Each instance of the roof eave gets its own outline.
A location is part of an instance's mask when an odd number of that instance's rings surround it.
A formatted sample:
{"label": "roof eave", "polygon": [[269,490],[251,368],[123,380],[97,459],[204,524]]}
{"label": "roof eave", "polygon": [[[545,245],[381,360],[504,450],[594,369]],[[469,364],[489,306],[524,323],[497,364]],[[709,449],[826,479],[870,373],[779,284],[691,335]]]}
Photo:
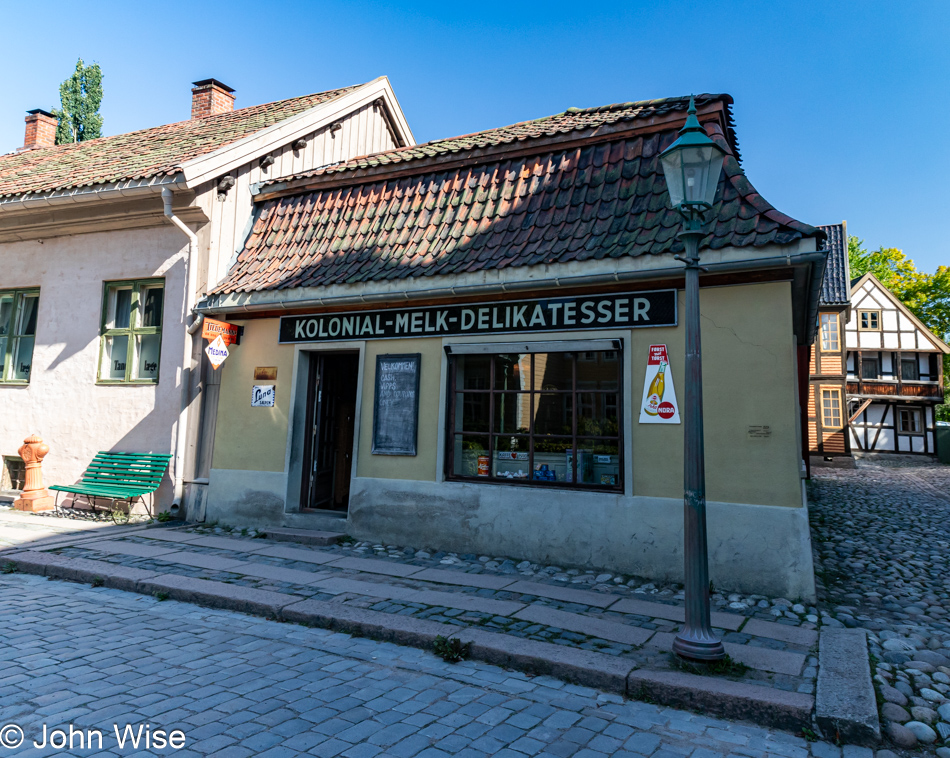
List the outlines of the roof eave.
{"label": "roof eave", "polygon": [[24,211],[41,208],[91,202],[118,200],[150,194],[157,194],[166,188],[174,190],[186,190],[188,186],[180,172],[172,175],[155,176],[142,179],[131,179],[59,190],[0,198],[0,212]]}
{"label": "roof eave", "polygon": [[[676,112],[670,114],[656,115],[612,125],[603,125],[570,133],[518,140],[498,145],[435,156],[329,173],[309,173],[302,177],[271,181],[258,188],[254,196],[255,201],[262,202],[276,198],[342,186],[350,186],[377,181],[383,178],[400,178],[453,168],[459,165],[473,166],[515,156],[536,154],[552,148],[562,150],[577,146],[617,140],[627,136],[654,132],[675,126],[684,121],[683,114]],[[718,115],[724,131],[728,126],[728,102],[720,99],[706,103],[699,110],[699,118],[707,122]]]}

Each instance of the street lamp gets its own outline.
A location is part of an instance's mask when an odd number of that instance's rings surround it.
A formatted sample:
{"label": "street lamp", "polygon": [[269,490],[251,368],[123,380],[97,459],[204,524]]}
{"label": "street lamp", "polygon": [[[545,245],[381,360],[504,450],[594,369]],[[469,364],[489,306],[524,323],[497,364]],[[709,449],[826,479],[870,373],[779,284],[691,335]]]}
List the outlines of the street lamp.
{"label": "street lamp", "polygon": [[721,148],[708,137],[697,119],[694,101],[691,96],[686,122],[677,140],[659,156],[666,179],[671,204],[684,218],[683,229],[679,233],[685,244],[685,256],[674,256],[685,263],[686,328],[684,430],[684,460],[685,624],[673,641],[673,652],[685,658],[701,661],[722,660],[725,656],[723,643],[711,630],[709,591],[705,490],[702,379],[699,294],[699,241],[704,235],[705,214],[712,207],[725,154]]}

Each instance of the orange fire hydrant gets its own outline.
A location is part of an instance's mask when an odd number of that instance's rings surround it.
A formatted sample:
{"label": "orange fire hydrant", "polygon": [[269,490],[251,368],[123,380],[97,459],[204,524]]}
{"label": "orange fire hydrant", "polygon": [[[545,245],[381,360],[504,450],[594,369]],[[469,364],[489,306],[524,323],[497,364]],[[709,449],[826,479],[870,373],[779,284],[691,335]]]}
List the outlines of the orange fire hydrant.
{"label": "orange fire hydrant", "polygon": [[21,511],[28,511],[32,512],[50,510],[54,508],[55,500],[43,485],[42,476],[42,460],[49,453],[49,448],[38,435],[32,435],[24,440],[24,444],[19,448],[18,452],[25,464],[25,483],[19,499],[14,502],[14,508]]}

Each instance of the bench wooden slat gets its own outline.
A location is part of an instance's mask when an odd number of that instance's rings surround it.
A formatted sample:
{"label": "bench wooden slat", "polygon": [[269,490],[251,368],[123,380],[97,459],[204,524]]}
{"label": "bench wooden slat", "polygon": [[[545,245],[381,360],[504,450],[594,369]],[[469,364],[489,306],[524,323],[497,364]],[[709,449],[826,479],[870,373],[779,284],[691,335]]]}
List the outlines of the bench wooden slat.
{"label": "bench wooden slat", "polygon": [[154,492],[160,485],[172,457],[170,454],[133,453],[100,451],[93,459],[78,483],[67,485],[54,485],[49,488],[58,491],[128,500]]}

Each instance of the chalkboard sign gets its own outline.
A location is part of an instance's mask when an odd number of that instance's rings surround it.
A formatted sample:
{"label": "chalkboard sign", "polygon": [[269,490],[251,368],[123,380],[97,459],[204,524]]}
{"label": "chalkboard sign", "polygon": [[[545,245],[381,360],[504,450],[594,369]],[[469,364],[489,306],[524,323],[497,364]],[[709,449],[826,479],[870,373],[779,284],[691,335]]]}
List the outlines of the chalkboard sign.
{"label": "chalkboard sign", "polygon": [[376,371],[372,454],[384,455],[417,455],[417,437],[421,354],[377,355]]}

